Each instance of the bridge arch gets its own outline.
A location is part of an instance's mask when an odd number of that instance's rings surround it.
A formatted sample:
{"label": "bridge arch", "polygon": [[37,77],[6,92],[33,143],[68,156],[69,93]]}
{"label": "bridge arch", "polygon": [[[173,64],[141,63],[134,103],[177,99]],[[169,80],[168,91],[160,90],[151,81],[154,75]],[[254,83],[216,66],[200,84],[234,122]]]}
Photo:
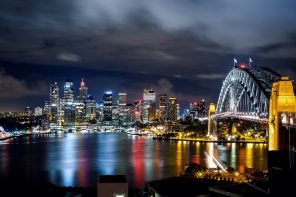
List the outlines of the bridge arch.
{"label": "bridge arch", "polygon": [[269,100],[271,93],[272,85],[280,75],[274,71],[270,69],[262,67],[254,67],[246,68],[234,67],[228,74],[223,82],[221,90],[219,96],[216,111],[216,115],[225,112],[238,113],[242,112],[251,113],[255,113],[260,116],[268,116],[269,108]]}

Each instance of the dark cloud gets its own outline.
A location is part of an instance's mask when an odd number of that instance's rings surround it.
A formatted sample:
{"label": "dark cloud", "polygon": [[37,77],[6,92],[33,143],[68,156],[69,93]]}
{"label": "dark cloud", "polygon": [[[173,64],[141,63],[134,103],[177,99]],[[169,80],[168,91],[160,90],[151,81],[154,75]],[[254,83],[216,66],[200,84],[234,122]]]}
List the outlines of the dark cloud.
{"label": "dark cloud", "polygon": [[225,74],[211,73],[209,74],[197,74],[196,77],[200,79],[210,80],[213,79],[221,79],[225,78]]}
{"label": "dark cloud", "polygon": [[47,84],[41,81],[39,81],[35,82],[33,86],[29,86],[24,80],[18,79],[14,77],[9,75],[3,70],[1,70],[0,73],[0,91],[1,99],[7,99],[24,98],[29,96],[44,95],[47,93]]}
{"label": "dark cloud", "polygon": [[61,52],[63,53],[59,53],[57,56],[58,59],[66,61],[71,61],[75,62],[80,61],[80,57],[76,54],[67,52]]}
{"label": "dark cloud", "polygon": [[[32,84],[32,80],[29,76],[31,72],[36,73],[36,80],[49,82],[57,78],[62,82],[62,78],[74,78],[78,80],[83,73],[93,86],[98,96],[100,88],[130,91],[130,96],[141,97],[142,89],[147,86],[163,89],[186,101],[202,98],[206,98],[211,102],[216,102],[223,77],[231,70],[234,55],[240,60],[247,60],[250,55],[258,65],[266,66],[285,74],[292,74],[291,78],[295,77],[296,51],[296,27],[295,23],[296,15],[296,2],[292,0],[283,1],[273,0],[251,0],[247,1],[225,0],[218,1],[192,0],[81,0],[66,1],[54,0],[49,1],[31,0],[24,1],[10,0],[1,0],[0,5],[0,66],[5,68],[7,75],[19,80],[26,90],[26,84]],[[109,87],[99,85],[105,81],[109,82]],[[26,70],[27,75],[20,75],[20,70]],[[5,79],[0,79],[3,84]]]}

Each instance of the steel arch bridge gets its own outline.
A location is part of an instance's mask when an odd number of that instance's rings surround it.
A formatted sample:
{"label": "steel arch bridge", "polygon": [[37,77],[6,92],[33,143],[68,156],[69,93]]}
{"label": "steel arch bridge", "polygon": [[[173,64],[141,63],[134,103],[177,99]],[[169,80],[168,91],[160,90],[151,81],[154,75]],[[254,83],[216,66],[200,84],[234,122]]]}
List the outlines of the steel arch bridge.
{"label": "steel arch bridge", "polygon": [[275,82],[277,78],[281,77],[279,74],[272,70],[264,67],[259,67],[253,66],[251,67],[236,67],[231,70],[228,74],[223,82],[218,101],[215,114],[223,114],[227,113],[241,115],[252,115],[262,117],[268,117],[269,109],[269,101],[271,93],[272,87],[273,82]]}

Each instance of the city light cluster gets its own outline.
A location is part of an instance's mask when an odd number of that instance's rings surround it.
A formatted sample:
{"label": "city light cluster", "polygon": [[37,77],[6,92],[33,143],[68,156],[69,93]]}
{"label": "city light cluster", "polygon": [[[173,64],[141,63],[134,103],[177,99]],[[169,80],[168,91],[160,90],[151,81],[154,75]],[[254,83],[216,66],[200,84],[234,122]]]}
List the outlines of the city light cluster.
{"label": "city light cluster", "polygon": [[[123,127],[129,127],[137,123],[142,124],[153,123],[157,122],[162,124],[168,122],[173,124],[176,123],[179,118],[179,105],[177,98],[163,94],[157,95],[153,89],[144,89],[143,94],[143,98],[136,100],[132,103],[127,103],[127,93],[121,92],[116,95],[111,91],[104,91],[101,101],[96,100],[94,97],[88,94],[88,88],[82,78],[79,88],[79,95],[75,97],[74,85],[72,80],[66,79],[63,88],[63,95],[61,95],[58,83],[56,82],[50,84],[50,89],[49,93],[50,100],[45,102],[44,109],[42,113],[46,118],[43,127],[48,127],[53,128],[58,127],[87,126],[93,124],[104,126]],[[33,112],[28,107],[26,112],[28,115]],[[34,112],[40,114],[39,108]]]}

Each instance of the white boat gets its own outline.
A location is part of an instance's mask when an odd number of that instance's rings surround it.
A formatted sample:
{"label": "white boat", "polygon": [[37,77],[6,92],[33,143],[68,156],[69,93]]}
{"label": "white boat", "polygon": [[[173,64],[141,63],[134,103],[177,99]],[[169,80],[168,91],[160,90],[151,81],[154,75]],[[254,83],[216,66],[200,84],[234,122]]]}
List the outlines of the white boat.
{"label": "white boat", "polygon": [[83,133],[89,133],[89,130],[84,129],[79,132]]}

